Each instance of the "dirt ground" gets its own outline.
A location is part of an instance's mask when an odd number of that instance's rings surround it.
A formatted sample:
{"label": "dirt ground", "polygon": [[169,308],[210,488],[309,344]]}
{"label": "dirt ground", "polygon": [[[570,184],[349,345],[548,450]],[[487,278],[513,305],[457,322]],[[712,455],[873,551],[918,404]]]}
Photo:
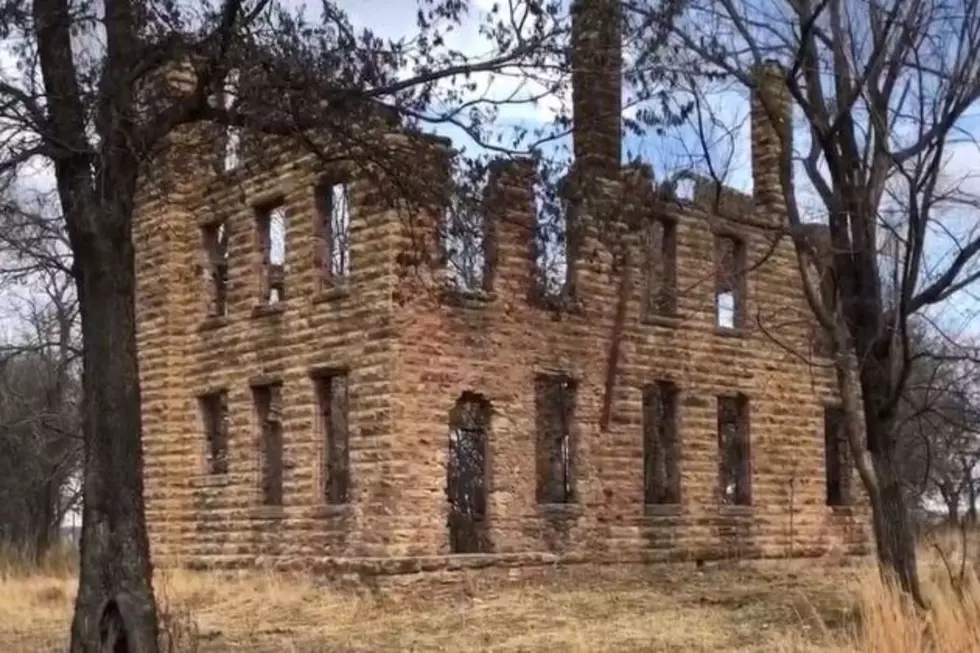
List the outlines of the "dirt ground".
{"label": "dirt ground", "polygon": [[[708,565],[700,570],[692,564],[655,566],[617,570],[555,570],[533,580],[481,579],[461,584],[442,586],[430,584],[386,589],[343,590],[302,578],[256,572],[232,577],[173,571],[159,573],[155,584],[164,612],[163,626],[175,653],[277,653],[449,651],[553,652],[766,652],[843,651],[856,626],[855,590],[864,565],[858,560],[848,564],[819,560]],[[9,575],[0,581],[0,650],[15,653],[52,653],[65,650],[75,582],[69,575]]]}

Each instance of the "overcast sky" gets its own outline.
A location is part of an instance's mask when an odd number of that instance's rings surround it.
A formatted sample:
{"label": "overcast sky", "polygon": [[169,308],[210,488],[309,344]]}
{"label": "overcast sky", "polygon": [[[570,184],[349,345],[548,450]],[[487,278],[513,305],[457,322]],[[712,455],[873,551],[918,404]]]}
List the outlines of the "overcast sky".
{"label": "overcast sky", "polygon": [[[751,193],[750,150],[747,100],[744,92],[715,93],[709,97],[712,111],[724,125],[724,138],[719,128],[715,163],[724,160],[728,185]],[[674,130],[662,137],[648,136],[641,139],[629,137],[624,144],[624,155],[637,156],[653,165],[660,179],[668,172],[690,165],[703,170],[703,162],[697,161],[699,147],[692,128]],[[411,37],[415,32],[416,1],[411,0],[337,0],[357,28],[369,28],[379,36],[390,38]],[[477,56],[487,52],[490,46],[477,31],[480,14],[491,7],[495,0],[473,0],[470,4],[472,19],[447,36],[447,46]],[[980,182],[975,178],[980,168],[980,151],[974,143],[952,146],[947,169],[948,177],[976,190],[980,197]],[[505,117],[509,122],[520,121],[530,124],[549,120],[559,99],[533,106],[526,105],[508,109]],[[954,305],[942,307],[943,314],[961,323],[976,313],[977,303],[968,294]],[[320,1],[284,0],[293,7],[307,6],[307,16],[314,21],[319,17]],[[440,129],[459,145],[474,146],[459,131]],[[500,94],[514,90],[514,81],[496,80],[493,89]],[[972,214],[953,226],[963,229],[973,228],[976,219]],[[801,129],[797,135],[798,150],[805,147],[807,134]],[[9,62],[0,57],[0,67],[9,68]],[[801,170],[796,176],[798,183],[804,182]],[[734,126],[733,133],[727,133]]]}
{"label": "overcast sky", "polygon": [[[708,96],[711,114],[724,126],[715,128],[715,164],[724,163],[727,185],[749,193],[752,189],[747,95],[743,91],[732,90]],[[659,178],[682,167],[690,166],[704,171],[704,161],[697,161],[701,146],[690,125],[659,137],[649,135],[640,139],[629,135],[624,142],[624,157],[637,156],[653,165]],[[353,22],[359,26],[368,27],[380,35],[394,37],[411,35],[414,31],[415,3],[408,0],[340,0],[339,4],[347,10]],[[950,147],[945,173],[946,183],[980,197],[980,146],[967,139],[959,139],[963,141]],[[949,233],[933,233],[929,264],[941,267],[953,254],[952,239],[967,235],[977,228],[977,214],[971,211],[944,219],[943,227]],[[979,324],[974,324],[980,305],[976,292],[968,290],[954,301],[931,309],[932,317],[943,321],[951,329],[975,332]],[[486,51],[487,43],[476,33],[475,22],[464,27],[448,44],[478,55]],[[548,121],[552,116],[546,103],[539,107],[522,107],[512,110],[514,117],[528,121]],[[980,131],[980,122],[974,109],[962,122],[963,130],[974,133]],[[801,154],[809,144],[809,135],[801,125],[794,136],[797,150]],[[795,176],[801,193],[813,193],[804,171],[800,168]],[[487,9],[494,0],[477,0],[471,4],[476,12]]]}

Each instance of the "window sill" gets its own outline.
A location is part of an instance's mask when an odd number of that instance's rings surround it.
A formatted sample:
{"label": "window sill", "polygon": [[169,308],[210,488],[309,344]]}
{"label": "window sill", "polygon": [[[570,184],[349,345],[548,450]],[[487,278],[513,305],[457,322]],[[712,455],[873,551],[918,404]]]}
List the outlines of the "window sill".
{"label": "window sill", "polygon": [[732,328],[717,326],[717,324],[714,328],[715,335],[732,338],[746,338],[748,335],[748,330],[743,327],[738,327]]}
{"label": "window sill", "polygon": [[337,283],[332,285],[326,284],[322,287],[313,295],[312,302],[316,304],[324,303],[333,301],[350,296],[350,290],[349,283],[345,281],[342,283]]}
{"label": "window sill", "polygon": [[646,325],[661,326],[675,328],[681,326],[683,319],[678,313],[666,314],[651,313],[643,315],[641,323]]}
{"label": "window sill", "polygon": [[215,330],[227,325],[229,322],[227,315],[213,315],[205,318],[199,325],[197,329],[198,332],[205,332]]}
{"label": "window sill", "polygon": [[582,512],[582,506],[577,503],[539,503],[537,506],[538,512],[543,516],[551,518],[577,518],[581,516]]}
{"label": "window sill", "polygon": [[584,309],[582,301],[576,297],[564,295],[560,296],[548,295],[544,295],[533,293],[528,297],[528,303],[534,308],[556,313],[556,319],[560,319],[560,314],[565,313],[575,315],[580,315],[584,314]]}
{"label": "window sill", "polygon": [[441,302],[448,305],[466,308],[479,308],[496,300],[496,295],[493,291],[463,289],[447,286],[442,289],[441,296]]}
{"label": "window sill", "polygon": [[221,182],[226,183],[239,182],[244,180],[247,174],[246,163],[241,156],[236,165],[227,168],[222,161],[215,169],[217,178],[221,180]]}
{"label": "window sill", "polygon": [[833,516],[842,517],[850,517],[854,516],[856,512],[854,504],[841,504],[839,505],[829,505],[827,506]]}
{"label": "window sill", "polygon": [[274,304],[261,304],[254,307],[251,316],[254,319],[273,316],[278,316],[282,315],[285,309],[283,302],[279,302]]}
{"label": "window sill", "polygon": [[683,508],[682,504],[644,504],[643,508],[645,516],[652,517],[672,517],[681,515],[683,512]]}
{"label": "window sill", "polygon": [[208,166],[209,173],[205,190],[207,194],[219,192],[226,190],[233,185],[239,185],[247,179],[248,173],[244,161],[240,160],[237,166],[229,168],[225,168],[223,161]]}
{"label": "window sill", "polygon": [[754,515],[754,506],[750,505],[736,505],[722,504],[718,506],[718,514],[722,516],[741,517],[750,517]]}
{"label": "window sill", "polygon": [[353,513],[353,505],[349,503],[343,504],[328,504],[322,503],[315,506],[312,515],[315,518],[342,518],[351,516]]}
{"label": "window sill", "polygon": [[250,510],[250,517],[257,519],[282,519],[285,515],[284,507],[281,505],[262,505],[254,507]]}

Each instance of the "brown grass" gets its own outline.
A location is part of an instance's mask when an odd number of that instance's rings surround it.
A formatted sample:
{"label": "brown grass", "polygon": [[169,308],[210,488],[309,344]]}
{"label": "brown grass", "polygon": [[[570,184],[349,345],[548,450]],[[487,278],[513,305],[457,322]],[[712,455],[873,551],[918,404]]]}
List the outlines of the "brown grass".
{"label": "brown grass", "polygon": [[877,574],[867,573],[868,579],[859,589],[858,596],[863,626],[853,637],[855,648],[863,653],[903,653],[917,651],[936,653],[968,653],[980,651],[980,584],[977,573],[980,562],[980,533],[972,531],[964,538],[954,531],[946,530],[926,539],[921,547],[920,568],[930,610],[924,614],[918,610],[897,591],[882,582]]}
{"label": "brown grass", "polygon": [[[273,653],[435,651],[563,652],[606,651],[752,652],[811,653],[838,651],[860,653],[965,653],[980,650],[980,586],[970,561],[961,586],[950,575],[930,544],[923,547],[923,572],[933,608],[922,615],[884,584],[868,560],[845,565],[831,559],[714,565],[700,571],[688,564],[614,570],[563,569],[532,580],[480,579],[461,587],[428,585],[374,592],[333,589],[307,578],[259,572],[219,576],[172,569],[159,572],[155,580],[167,649],[179,653]],[[23,560],[9,557],[0,566],[0,650],[45,653],[64,650],[75,582],[70,563],[55,557],[28,574]],[[943,548],[956,561],[955,538],[941,537]]]}

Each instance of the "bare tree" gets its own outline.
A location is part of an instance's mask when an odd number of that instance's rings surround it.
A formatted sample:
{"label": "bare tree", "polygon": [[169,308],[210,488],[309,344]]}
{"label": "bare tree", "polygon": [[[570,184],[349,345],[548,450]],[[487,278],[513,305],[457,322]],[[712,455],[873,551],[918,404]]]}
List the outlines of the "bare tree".
{"label": "bare tree", "polygon": [[81,469],[81,440],[78,421],[79,379],[77,364],[77,310],[63,225],[48,196],[21,187],[7,178],[0,192],[0,288],[4,289],[3,317],[14,330],[0,347],[0,444],[4,470],[0,477],[0,542],[41,558],[60,535],[60,528],[65,514],[78,508],[77,480]]}
{"label": "bare tree", "polygon": [[[82,429],[85,447],[84,504],[80,581],[72,630],[72,651],[155,651],[158,630],[143,507],[140,405],[134,325],[133,211],[139,179],[152,177],[152,161],[188,125],[220,125],[215,137],[251,140],[257,149],[270,137],[283,138],[314,151],[325,162],[341,162],[381,174],[379,193],[400,206],[444,200],[445,187],[416,173],[432,143],[385,138],[394,129],[415,135],[436,124],[467,136],[486,153],[527,153],[568,133],[570,111],[560,105],[546,128],[514,127],[508,136],[494,126],[497,115],[511,105],[566,96],[567,9],[557,0],[519,0],[490,9],[475,21],[487,46],[479,57],[449,46],[450,31],[460,26],[471,7],[455,0],[419,0],[415,32],[407,38],[383,39],[370,30],[356,30],[336,2],[323,1],[315,23],[271,0],[214,0],[207,2],[128,0],[0,0],[0,34],[5,50],[19,65],[0,71],[0,176],[42,160],[52,173],[70,247],[81,321],[83,382]],[[492,80],[511,82],[511,92],[488,91]]]}
{"label": "bare tree", "polygon": [[0,454],[0,543],[19,549],[39,560],[57,540],[64,515],[77,507],[77,495],[72,488],[71,481],[81,467],[81,442],[77,429],[76,405],[71,401],[57,355],[49,349],[18,346],[21,351],[5,359],[0,372]]}
{"label": "bare tree", "polygon": [[[919,603],[923,602],[918,579],[915,547],[899,460],[899,406],[910,374],[909,319],[960,297],[976,279],[980,239],[974,230],[976,201],[964,179],[952,179],[948,158],[970,146],[964,122],[980,93],[980,17],[974,1],[890,0],[796,0],[772,3],[738,3],[727,0],[693,0],[684,18],[669,26],[661,23],[642,0],[625,1],[641,30],[669,30],[672,41],[690,55],[693,64],[755,92],[775,130],[779,154],[778,190],[763,200],[786,205],[786,233],[794,240],[809,306],[834,347],[837,377],[859,473],[870,498],[879,561]],[[832,282],[830,292],[822,293],[815,259],[821,260]],[[882,260],[880,243],[890,233],[894,243],[890,266]],[[894,282],[896,301],[885,301],[886,278]],[[784,111],[786,97],[795,109],[798,129]],[[826,230],[816,229],[807,222],[824,222]],[[798,138],[801,152],[794,151],[793,138]],[[757,199],[768,189],[755,188]]]}
{"label": "bare tree", "polygon": [[911,501],[925,506],[941,501],[947,509],[950,523],[958,525],[965,503],[967,522],[974,521],[976,513],[976,478],[980,461],[980,406],[978,402],[977,365],[970,352],[922,329],[913,329],[910,340],[914,352],[909,377],[899,408],[899,458]]}

